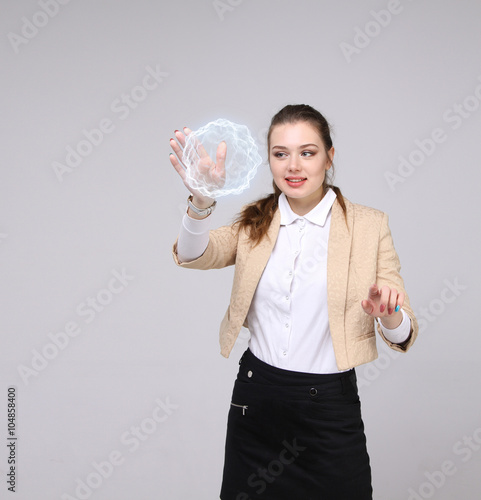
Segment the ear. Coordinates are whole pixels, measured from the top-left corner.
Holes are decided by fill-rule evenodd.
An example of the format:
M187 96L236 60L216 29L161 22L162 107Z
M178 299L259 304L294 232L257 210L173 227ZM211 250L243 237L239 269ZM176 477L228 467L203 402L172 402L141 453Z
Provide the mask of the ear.
M332 165L335 152L335 148L334 147L330 147L332 148L328 151L329 164L326 170L328 170L330 169Z

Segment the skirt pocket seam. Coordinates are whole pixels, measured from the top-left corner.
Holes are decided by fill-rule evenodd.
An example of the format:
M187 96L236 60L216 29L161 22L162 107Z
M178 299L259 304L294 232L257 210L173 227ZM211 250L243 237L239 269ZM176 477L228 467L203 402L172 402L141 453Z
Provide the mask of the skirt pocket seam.
M248 405L242 405L231 402L231 406L239 408L242 408L242 414L245 415L247 410L248 410Z

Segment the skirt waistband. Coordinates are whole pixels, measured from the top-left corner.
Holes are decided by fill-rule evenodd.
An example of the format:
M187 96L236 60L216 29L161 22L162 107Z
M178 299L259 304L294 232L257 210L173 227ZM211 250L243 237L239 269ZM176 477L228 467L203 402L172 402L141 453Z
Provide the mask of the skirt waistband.
M248 347L242 356L239 362L240 367L237 380L247 382L254 382L258 384L276 386L314 386L326 388L331 387L333 388L338 387L342 390L348 385L353 385L357 390L357 378L354 368L344 372L325 374L319 374L302 372L287 370L269 365L255 356Z

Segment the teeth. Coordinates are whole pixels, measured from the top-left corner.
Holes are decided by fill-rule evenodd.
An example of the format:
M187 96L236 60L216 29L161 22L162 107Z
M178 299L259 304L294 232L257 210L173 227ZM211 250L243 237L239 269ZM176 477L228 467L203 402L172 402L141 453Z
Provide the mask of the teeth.
M305 180L306 179L286 179L290 182L301 182Z

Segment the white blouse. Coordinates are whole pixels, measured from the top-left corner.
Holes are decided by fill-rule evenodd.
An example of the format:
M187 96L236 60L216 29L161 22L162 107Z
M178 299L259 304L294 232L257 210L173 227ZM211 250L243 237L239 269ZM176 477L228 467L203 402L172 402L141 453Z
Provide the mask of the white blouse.
M283 192L278 199L281 219L278 237L268 262L257 286L247 317L250 334L249 347L255 356L273 366L288 370L312 373L338 373L330 332L327 305L327 250L332 206L337 196L330 188L319 204L304 216L299 216L292 211ZM193 219L185 214L178 240L178 257L183 263L201 256L207 246L210 227L209 217L201 220ZM401 343L408 338L410 330L410 318L401 310L404 318L396 329L387 329L380 322L384 335L392 342Z

